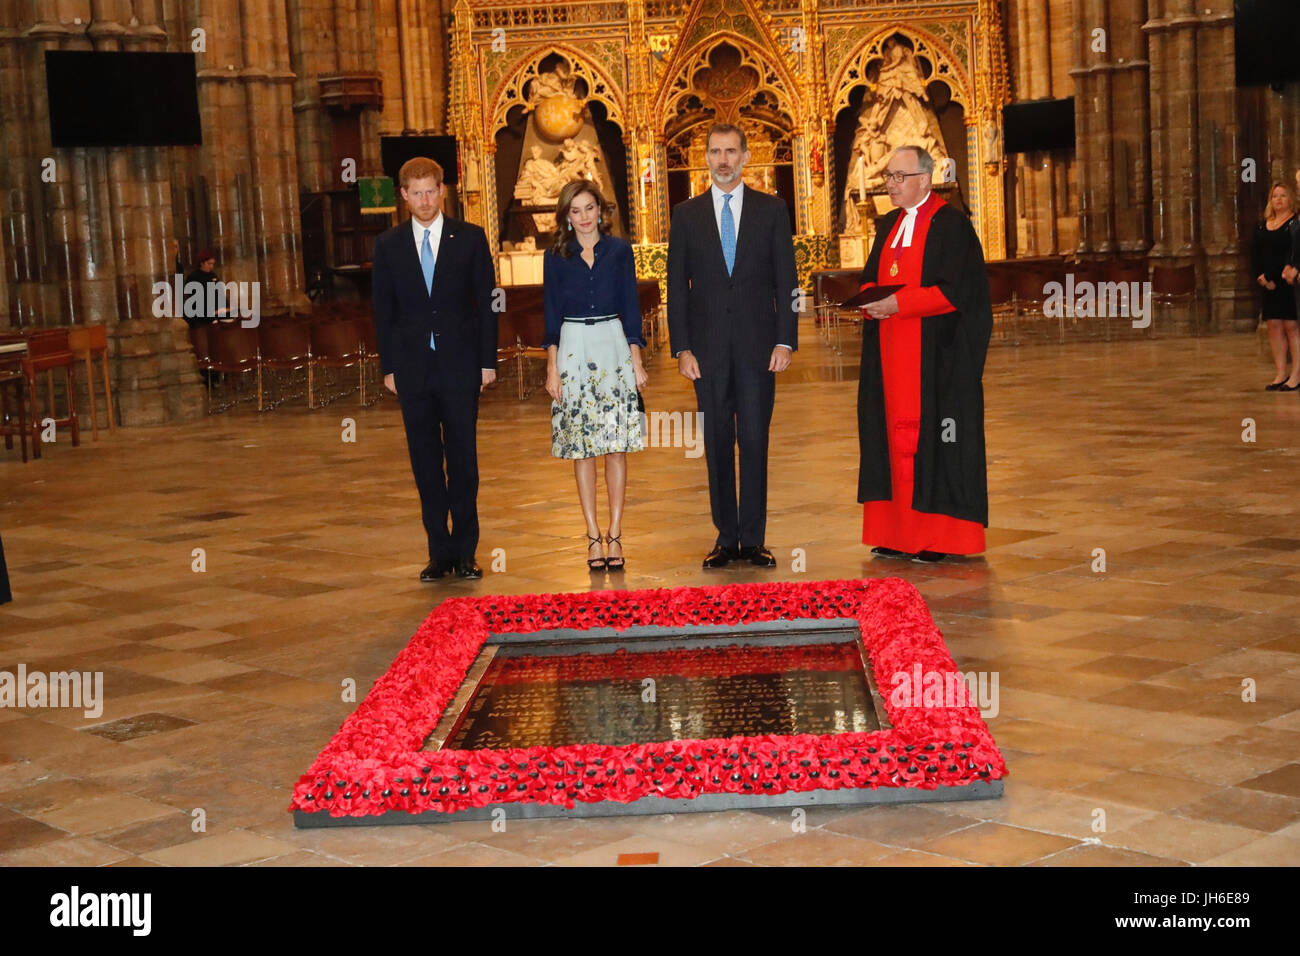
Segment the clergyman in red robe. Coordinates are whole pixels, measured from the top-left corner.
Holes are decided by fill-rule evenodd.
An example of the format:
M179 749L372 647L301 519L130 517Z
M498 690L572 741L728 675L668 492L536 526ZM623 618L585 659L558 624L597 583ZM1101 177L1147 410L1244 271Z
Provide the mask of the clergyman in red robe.
M858 408L860 447L859 500L864 506L863 540L877 555L935 562L947 556L983 553L987 523L987 496L982 377L993 317L982 249L969 219L931 190L934 160L919 147L902 147L892 155L886 172L887 190L896 209L878 221L875 240L860 281L864 290L873 285L903 286L893 294L865 306Z

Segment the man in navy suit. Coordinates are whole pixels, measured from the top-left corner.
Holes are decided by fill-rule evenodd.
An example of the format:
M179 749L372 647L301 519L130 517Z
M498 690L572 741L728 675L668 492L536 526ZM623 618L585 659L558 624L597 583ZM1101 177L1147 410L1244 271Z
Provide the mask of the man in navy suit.
M431 581L453 573L460 578L482 578L475 556L478 541L476 424L479 393L496 378L497 316L492 307L495 278L492 258L484 231L479 226L444 216L440 210L445 191L441 166L421 156L402 165L399 175L402 196L412 218L377 237L373 255L373 298L376 333L385 386L398 396L428 541L429 563L420 574L420 581Z
M768 435L774 404L776 374L787 369L796 346L799 293L787 204L781 198L744 187L740 174L750 155L744 131L734 125L718 124L709 129L706 158L713 184L709 190L680 204L673 210L668 251L668 317L672 354L679 360L679 373L694 383L702 422L713 521L717 530L715 545L702 562L705 569L721 568L738 559L759 567L775 567L775 559L765 545ZM739 447L739 496L737 500L735 454Z

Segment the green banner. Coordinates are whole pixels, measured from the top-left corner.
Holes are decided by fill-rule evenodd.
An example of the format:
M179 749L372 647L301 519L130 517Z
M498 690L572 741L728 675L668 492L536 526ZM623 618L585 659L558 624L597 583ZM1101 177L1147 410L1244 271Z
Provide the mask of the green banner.
M390 213L396 211L396 203L393 179L384 176L358 178L357 182L360 200L360 213L365 214Z

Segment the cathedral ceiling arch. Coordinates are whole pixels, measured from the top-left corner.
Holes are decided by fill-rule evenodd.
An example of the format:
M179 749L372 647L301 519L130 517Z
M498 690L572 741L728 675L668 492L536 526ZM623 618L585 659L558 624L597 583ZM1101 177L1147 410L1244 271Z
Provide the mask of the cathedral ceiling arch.
M606 106L608 120L625 130L625 95L623 89L601 65L593 62L576 48L563 43L548 42L534 46L516 60L513 68L500 71L504 76L495 90L488 90L487 99L492 105L487 113L488 121L487 135L489 140L506 125L509 111L516 106L529 107L528 86L541 75L540 65L557 54L567 60L572 80L585 86L587 92L581 97L584 101L595 100Z

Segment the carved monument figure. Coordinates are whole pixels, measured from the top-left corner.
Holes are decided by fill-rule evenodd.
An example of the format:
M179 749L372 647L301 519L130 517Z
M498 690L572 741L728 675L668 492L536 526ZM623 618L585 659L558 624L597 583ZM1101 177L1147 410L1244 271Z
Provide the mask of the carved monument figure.
M863 226L852 194L857 193L859 201L865 200L867 191L883 186L883 173L894 150L905 145L919 145L928 151L936 163L935 181L939 181L948 155L936 116L925 92L925 82L912 49L892 39L881 48L885 58L870 98L860 112L850 157L844 191L846 234L858 234Z

